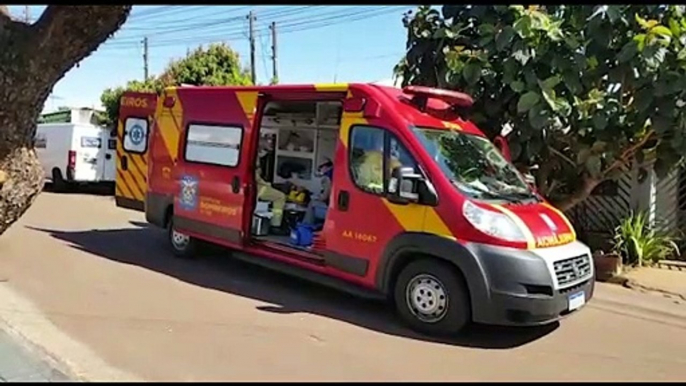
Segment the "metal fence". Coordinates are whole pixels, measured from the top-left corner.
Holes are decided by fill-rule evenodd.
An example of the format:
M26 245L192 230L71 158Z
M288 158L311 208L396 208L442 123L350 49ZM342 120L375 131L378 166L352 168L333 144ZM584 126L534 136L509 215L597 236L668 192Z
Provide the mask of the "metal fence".
M632 207L631 203L632 181L632 175L628 172L616 181L607 181L597 187L593 194L580 204L570 210L568 214L576 229L581 233L608 234L612 234L622 219L631 213Z
M686 167L680 167L661 179L656 179L655 184L655 192L656 196L655 203L652 207L655 220L656 228L660 233L672 236L677 238L677 243L682 253L686 247Z
M686 248L686 167L679 167L663 178L657 178L652 170L648 167L645 178L638 179L638 168L626 169L624 175L616 181L608 181L599 186L590 197L567 213L574 225L580 237L584 239L594 248L608 248L615 229L624 218L633 212L646 211L649 215L658 232L676 237L682 256L685 256Z

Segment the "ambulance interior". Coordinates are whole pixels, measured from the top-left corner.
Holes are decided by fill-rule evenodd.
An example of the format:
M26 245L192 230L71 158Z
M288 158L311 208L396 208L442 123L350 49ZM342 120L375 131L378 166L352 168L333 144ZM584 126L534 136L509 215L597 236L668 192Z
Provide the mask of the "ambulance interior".
M333 161L340 128L342 109L342 103L337 101L316 102L290 101L275 101L266 105L260 127L256 174L257 189L256 205L252 217L251 232L253 239L307 250L311 246L316 234L322 227L326 216L332 176Z

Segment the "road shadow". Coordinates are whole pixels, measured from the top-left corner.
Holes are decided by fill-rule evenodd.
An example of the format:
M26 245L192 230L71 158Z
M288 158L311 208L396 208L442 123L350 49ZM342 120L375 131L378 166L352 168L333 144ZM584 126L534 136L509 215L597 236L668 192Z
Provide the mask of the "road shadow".
M81 231L63 231L28 227L34 230L48 233L57 239L68 242L72 247L119 263L135 265L198 286L277 305L256 307L261 311L282 314L309 313L346 322L381 333L429 342L466 347L488 349L506 349L518 347L539 339L557 329L558 323L540 327L515 328L472 325L458 337L444 338L429 337L415 333L401 324L387 305L381 302L363 299L303 280L230 258L230 252L222 248L213 248L211 253L194 260L176 259L166 248L166 236L164 231L143 223L131 222L136 228Z
M47 192L59 194L87 194L101 196L114 196L115 189L115 185L112 183L100 183L77 185L70 186L66 189L62 191L56 191L52 183L46 182L43 188L43 192Z

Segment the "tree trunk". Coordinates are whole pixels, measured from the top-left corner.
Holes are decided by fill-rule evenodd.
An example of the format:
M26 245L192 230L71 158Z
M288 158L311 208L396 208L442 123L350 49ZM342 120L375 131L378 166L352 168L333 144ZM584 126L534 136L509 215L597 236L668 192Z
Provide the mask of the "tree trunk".
M0 234L4 233L10 226L20 218L33 203L38 194L42 190L44 179L44 173L42 167L36 158L35 151L25 146L23 146L9 153L1 162L0 180L4 180L0 189Z
M559 202L555 202L554 205L559 209L564 212L565 212L571 209L588 198L596 187L602 182L602 180L594 179L588 176L585 176L582 185L577 188L572 194Z
M33 147L37 119L52 88L73 66L92 52L124 23L132 6L57 6L49 5L37 22L31 25L11 19L6 11L0 13L0 235L22 216L31 205L43 187L44 174Z

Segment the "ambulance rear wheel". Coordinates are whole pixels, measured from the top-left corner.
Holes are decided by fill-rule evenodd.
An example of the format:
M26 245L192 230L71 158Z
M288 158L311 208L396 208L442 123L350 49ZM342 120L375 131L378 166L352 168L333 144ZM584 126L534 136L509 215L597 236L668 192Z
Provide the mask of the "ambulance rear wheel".
M459 273L450 265L441 261L432 259L424 259L411 262L401 271L397 278L394 289L394 301L396 309L401 318L414 330L429 335L454 335L461 331L471 320L471 311L467 286Z
M169 221L168 230L168 238L172 251L176 257L187 258L192 258L196 256L197 242L194 238L175 229L173 218Z

